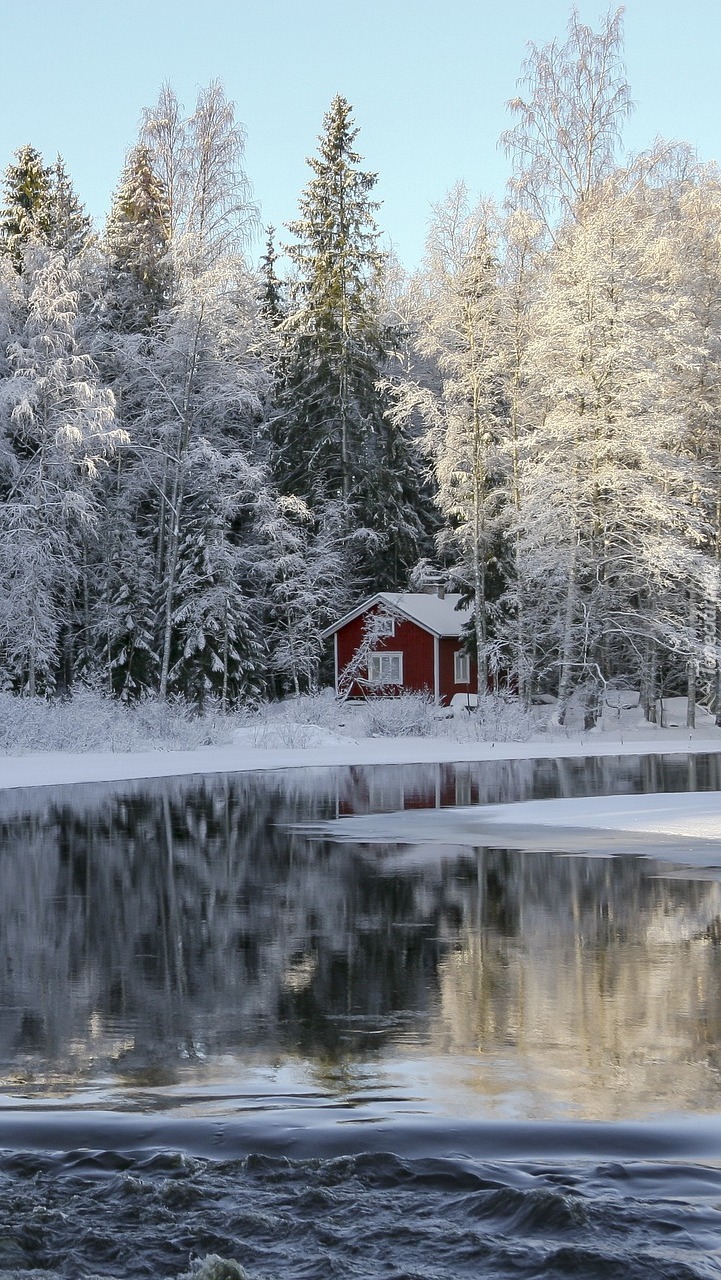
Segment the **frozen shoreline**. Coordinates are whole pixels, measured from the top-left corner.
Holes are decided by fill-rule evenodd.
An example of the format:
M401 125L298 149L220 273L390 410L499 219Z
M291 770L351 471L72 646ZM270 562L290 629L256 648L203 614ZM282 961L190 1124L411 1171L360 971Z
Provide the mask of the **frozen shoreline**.
M539 737L524 742L457 742L445 737L352 738L306 725L314 730L306 746L256 745L252 731L240 731L231 744L184 751L157 751L122 753L104 752L72 753L67 751L0 757L0 791L14 788L157 778L178 776L346 766L437 763L651 754L721 753L721 730L705 728L693 731L679 728L634 730L620 734L594 732L557 738Z
M613 730L535 735L527 741L458 741L450 736L351 736L353 723L343 731L305 722L268 719L236 728L230 743L185 750L50 752L0 757L0 792L30 788L236 773L324 769L354 766L380 766L616 756L721 753L721 730L708 722L700 729L622 724ZM545 847L552 836L555 849L575 849L592 839L599 848L617 852L650 852L652 846L684 847L684 858L705 865L721 864L721 792L686 792L673 795L632 796L547 800L458 809L371 815L327 823L329 838L405 844L454 843L492 843L500 838L523 848Z

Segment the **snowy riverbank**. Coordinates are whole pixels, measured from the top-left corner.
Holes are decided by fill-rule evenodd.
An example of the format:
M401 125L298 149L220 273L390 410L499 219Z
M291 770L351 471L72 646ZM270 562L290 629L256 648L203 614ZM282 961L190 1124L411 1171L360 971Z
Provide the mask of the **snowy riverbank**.
M330 694L266 706L263 712L244 717L190 716L181 709L149 703L130 710L89 691L68 703L46 704L4 696L0 790L213 774L373 765L401 765L650 754L721 753L721 731L703 711L698 729L684 728L685 704L669 702L665 706L666 728L640 721L638 707L626 693L607 707L604 722L591 732L551 729L547 719L522 720L513 705L494 704L485 710L485 719L474 713L439 719L436 709L409 699L376 706L338 704ZM417 813L401 813L341 821L328 836L374 841L475 843L492 842L499 826L514 844L533 849L553 837L555 849L577 847L579 829L598 832L598 851L613 844L615 852L643 852L643 845L669 844L669 854L685 843L685 859L707 865L721 858L721 792L644 797L606 797L584 800L567 799Z
M469 741L452 735L452 724L445 736L357 737L319 726L278 720L236 728L230 742L184 750L117 751L111 750L59 750L0 757L0 789L230 772L361 765L381 765L539 758L678 753L721 752L721 730L709 726L691 731L680 727L661 729L652 727L574 734L538 734L525 741Z

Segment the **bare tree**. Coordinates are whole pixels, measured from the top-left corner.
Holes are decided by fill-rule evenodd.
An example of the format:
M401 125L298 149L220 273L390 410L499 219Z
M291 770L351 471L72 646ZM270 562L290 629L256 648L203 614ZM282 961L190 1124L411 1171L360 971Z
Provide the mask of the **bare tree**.
M184 238L197 250L201 248L215 260L220 256L240 252L246 247L258 221L257 207L251 201L251 187L244 168L245 128L235 120L234 104L227 99L221 82L213 81L199 93L193 114L187 119L171 85L164 84L157 106L145 112L141 139L151 152L155 169L165 186L169 203L171 239L178 245Z
M560 45L556 40L539 48L532 43L520 83L528 92L508 102L517 124L502 135L502 141L516 168L510 183L510 203L530 208L554 240L558 225L582 217L589 200L600 183L611 174L623 124L632 107L622 55L622 8L609 12L599 33L581 23L575 7L571 14L566 42Z

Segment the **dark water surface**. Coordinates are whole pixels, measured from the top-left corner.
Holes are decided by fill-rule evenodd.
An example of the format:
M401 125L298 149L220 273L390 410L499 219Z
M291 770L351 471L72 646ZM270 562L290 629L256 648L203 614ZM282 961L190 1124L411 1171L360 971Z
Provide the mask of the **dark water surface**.
M721 789L721 757L657 757L343 769L0 792L0 1277L235 1277L294 1280L307 1277L646 1278L721 1277L721 869L644 858L428 845L415 861L391 845L357 845L308 834L301 825L345 815L564 796Z

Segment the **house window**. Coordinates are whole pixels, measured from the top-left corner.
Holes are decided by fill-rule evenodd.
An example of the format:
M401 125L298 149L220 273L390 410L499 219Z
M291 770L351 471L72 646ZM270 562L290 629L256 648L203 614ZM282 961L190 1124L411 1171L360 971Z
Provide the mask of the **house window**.
M403 685L403 655L399 652L381 652L370 655L368 665L368 678L370 683L380 685Z
M454 652L454 683L457 685L466 685L470 684L470 658L468 654L462 650L459 650Z
M373 618L372 626L373 634L378 638L393 637L395 633L395 618L386 614L376 614Z

